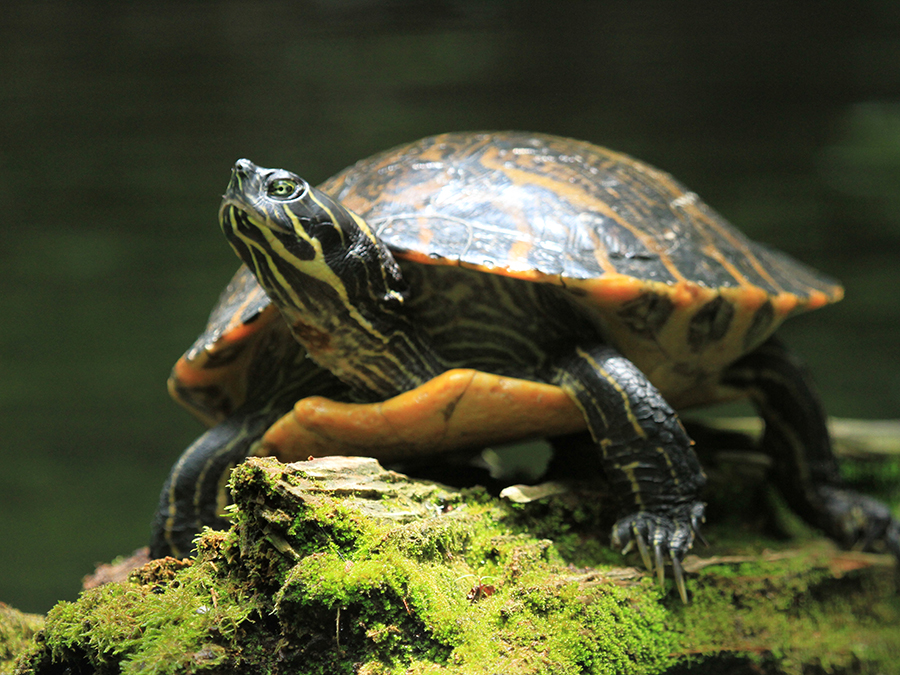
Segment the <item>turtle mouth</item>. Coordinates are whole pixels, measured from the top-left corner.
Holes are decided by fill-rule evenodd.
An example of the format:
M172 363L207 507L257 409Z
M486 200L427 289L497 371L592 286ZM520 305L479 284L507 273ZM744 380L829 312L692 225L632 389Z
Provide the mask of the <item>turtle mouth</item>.
M256 205L247 203L243 196L236 197L225 194L219 210L219 222L227 234L228 230L238 231L255 239L259 237L260 230L266 229L278 234L292 235L293 231L271 217L261 208Z

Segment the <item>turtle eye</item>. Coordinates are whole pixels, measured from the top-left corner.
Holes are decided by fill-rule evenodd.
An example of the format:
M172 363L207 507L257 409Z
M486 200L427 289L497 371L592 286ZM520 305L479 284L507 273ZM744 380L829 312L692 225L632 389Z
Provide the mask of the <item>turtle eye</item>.
M281 201L287 201L292 199L299 195L303 187L301 183L295 180L286 178L279 178L270 182L267 187L267 194L270 198Z

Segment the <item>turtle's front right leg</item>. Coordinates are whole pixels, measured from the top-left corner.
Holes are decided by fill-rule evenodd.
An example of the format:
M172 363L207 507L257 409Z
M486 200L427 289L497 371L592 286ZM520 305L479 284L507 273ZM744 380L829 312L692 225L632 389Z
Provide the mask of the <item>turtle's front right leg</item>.
M254 445L271 425L292 409L296 401L304 397L318 395L343 400L349 398L347 387L328 372L311 365L302 352L298 352L295 361L263 358L258 360L248 401L225 420L207 431L186 449L173 466L160 494L159 504L151 528L150 554L154 558L189 555L194 547L193 541L203 527L226 528L225 509L230 500L227 484L232 469L252 452Z
M612 531L612 545L628 550L637 546L648 569L656 568L661 581L664 576L665 559L670 559L681 598L687 601L680 562L690 548L704 518L705 504L697 499L706 479L689 438L675 412L639 369L611 347L602 345L590 348L577 348L563 360L557 361L553 381L570 395L584 414L593 438L600 450L603 468L620 504L620 517Z

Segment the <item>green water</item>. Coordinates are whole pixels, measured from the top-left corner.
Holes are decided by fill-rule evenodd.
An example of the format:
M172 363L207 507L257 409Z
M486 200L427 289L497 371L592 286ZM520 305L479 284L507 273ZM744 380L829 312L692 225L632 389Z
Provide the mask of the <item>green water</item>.
M578 137L631 153L676 175L745 231L845 280L848 299L836 307L794 320L784 334L810 362L833 415L896 418L900 412L900 371L896 351L900 327L900 5L891 2L741 3L643 1L577 2L319 0L315 2L119 3L6 3L0 13L0 447L0 600L30 611L45 611L56 599L73 598L92 565L146 544L149 522L167 469L200 428L166 397L168 369L202 327L206 314L238 263L215 225L217 205L233 160L244 155L263 165L292 168L316 183L362 156L427 134L451 130L519 128Z

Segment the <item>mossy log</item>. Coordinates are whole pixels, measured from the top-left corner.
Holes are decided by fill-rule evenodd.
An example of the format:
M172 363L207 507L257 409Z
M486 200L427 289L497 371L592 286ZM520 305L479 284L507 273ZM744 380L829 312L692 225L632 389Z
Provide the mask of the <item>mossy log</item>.
M445 673L449 674L614 673L900 673L900 612L894 560L886 555L841 551L793 518L765 486L765 463L752 453L752 439L727 433L709 432L705 454L711 475L709 545L685 559L690 603L684 606L670 583L664 588L634 560L609 549L610 504L601 487L570 482L511 489L498 498L481 489L458 490L384 470L374 459L335 457L284 465L271 458L251 458L233 473L233 527L226 532L204 532L193 560L160 559L137 569L128 580L86 590L76 602L54 606L33 643L0 673ZM877 443L863 452L857 444L848 471L853 481L896 498L900 453Z

